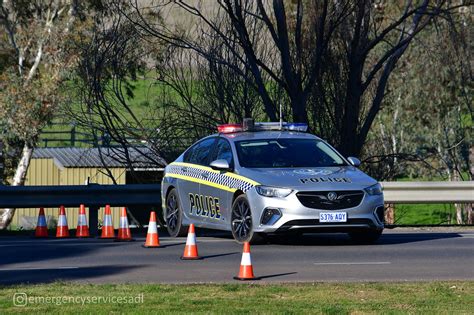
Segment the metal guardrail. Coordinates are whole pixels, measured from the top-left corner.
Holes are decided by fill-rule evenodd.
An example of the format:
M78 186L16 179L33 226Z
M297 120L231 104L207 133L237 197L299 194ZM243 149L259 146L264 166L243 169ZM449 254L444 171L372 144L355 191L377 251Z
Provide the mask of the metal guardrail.
M91 235L97 235L98 209L108 204L112 206L144 206L155 207L161 205L161 186L156 184L132 185L104 185L92 184L79 186L0 186L0 208L58 207L62 205L68 207L77 207L82 204L89 208L89 223ZM474 181L465 182L381 182L384 192L385 202L390 204L405 203L474 203Z
M83 203L89 210L89 224L90 234L94 236L98 233L98 209L108 204L112 206L143 206L156 207L161 205L161 186L156 184L130 185L107 185L89 184L91 185L63 186L4 186L0 185L0 208L21 208L44 207L57 207L61 206L70 207L77 207Z
M405 204L416 203L474 203L474 181L458 181L454 182L381 182L383 189L385 203L394 204L401 203Z

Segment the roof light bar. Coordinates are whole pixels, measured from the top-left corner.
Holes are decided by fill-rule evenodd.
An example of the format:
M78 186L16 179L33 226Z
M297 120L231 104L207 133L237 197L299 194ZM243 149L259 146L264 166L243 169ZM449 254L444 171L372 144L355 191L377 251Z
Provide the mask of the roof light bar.
M306 132L309 126L305 123L292 123L282 122L284 123L276 122L257 122L256 121L254 130L285 130L301 132Z
M282 122L284 123L276 122L256 122L252 124L252 121L246 121L244 125L240 124L228 124L218 125L217 128L219 133L233 133L245 131L277 131L284 130L300 132L306 132L309 126L305 123L292 123Z
M242 125L240 124L224 124L222 125L218 125L217 128L219 133L228 133L241 132L242 130Z
M255 122L254 125L254 129L257 130L263 131L266 130L281 130L281 127L279 122Z
M306 132L308 128L308 125L305 123L284 123L283 125L283 129L285 129L291 131Z

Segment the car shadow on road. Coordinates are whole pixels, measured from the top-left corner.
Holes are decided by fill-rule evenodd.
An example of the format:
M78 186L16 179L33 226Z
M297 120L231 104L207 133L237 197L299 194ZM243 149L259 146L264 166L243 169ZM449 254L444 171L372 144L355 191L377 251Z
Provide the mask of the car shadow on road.
M347 233L309 233L298 236L282 234L280 235L268 235L265 240L254 245L258 246L271 244L278 245L313 246L359 246L365 244L352 241ZM373 246L382 245L393 245L429 241L441 239L449 239L463 237L459 234L454 232L408 232L398 233L383 233L379 240L371 245ZM229 240L233 239L232 234L229 232L206 229L197 229L196 233L198 237L211 237L216 239Z
M372 244L366 244L354 241L346 234L339 233L337 234L306 234L299 236L295 236L273 235L268 237L267 244L302 246L348 246L355 245L353 246L368 245L374 246L381 245L392 245L412 243L429 241L443 239L449 239L463 237L457 233L418 233L392 233L382 234L378 241Z

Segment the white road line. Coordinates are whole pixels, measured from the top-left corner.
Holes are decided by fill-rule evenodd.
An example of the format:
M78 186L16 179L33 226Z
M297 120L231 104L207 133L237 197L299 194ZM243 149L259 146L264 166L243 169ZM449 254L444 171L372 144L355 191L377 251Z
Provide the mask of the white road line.
M72 267L54 267L56 268L48 267L43 268L39 267L33 267L15 268L0 268L0 271L22 271L41 270L64 270L79 269L79 267L74 266Z
M392 263L390 262L321 262L319 263L317 262L313 264L316 265L388 265Z

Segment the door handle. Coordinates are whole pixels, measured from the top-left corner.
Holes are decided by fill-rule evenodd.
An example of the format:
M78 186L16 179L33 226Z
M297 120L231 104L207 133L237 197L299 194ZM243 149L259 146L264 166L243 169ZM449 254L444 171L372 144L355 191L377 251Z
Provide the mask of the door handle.
M209 174L210 173L205 172L200 175L204 178L208 178Z
M187 172L188 168L187 170L187 167L182 167L181 170L183 172Z

